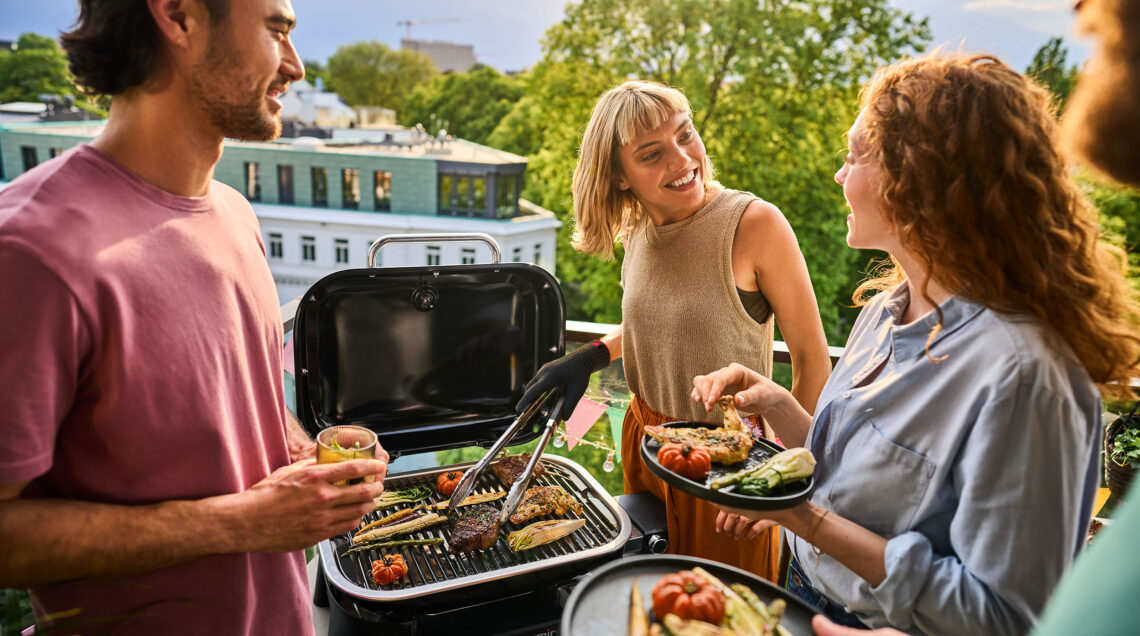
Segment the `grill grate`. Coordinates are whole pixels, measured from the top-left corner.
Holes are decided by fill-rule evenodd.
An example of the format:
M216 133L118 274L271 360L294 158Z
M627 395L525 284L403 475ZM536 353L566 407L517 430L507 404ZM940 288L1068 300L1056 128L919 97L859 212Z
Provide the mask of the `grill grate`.
M620 538L623 530L621 522L604 502L596 497L590 485L566 466L543 457L541 461L546 474L535 479L533 485L559 486L584 506L581 515L570 513L562 517L539 517L523 524L514 524L508 520L501 526L499 538L490 549L458 554L448 553L445 544L434 546L406 546L385 550L387 554L402 554L408 566L408 574L394 585L378 586L371 577L371 563L381 557L377 550L347 555L342 554L351 547L351 532L329 539L341 573L356 586L372 592L369 596L391 592L398 596L404 591L415 592L454 587L456 582L481 575L494 575L497 571L534 564L554 563L588 550L600 548ZM568 536L551 543L521 552L512 552L507 545L507 534L535 522L550 518L585 518L586 524ZM446 500L434 488L436 476L456 466L436 468L430 472L396 476L386 480L390 490L401 490L417 486L428 486L434 494L423 504ZM488 470L481 476L471 494L481 494L508 489ZM447 523L394 539L447 537ZM417 504L403 504L365 515L364 524ZM488 504L500 510L504 499Z

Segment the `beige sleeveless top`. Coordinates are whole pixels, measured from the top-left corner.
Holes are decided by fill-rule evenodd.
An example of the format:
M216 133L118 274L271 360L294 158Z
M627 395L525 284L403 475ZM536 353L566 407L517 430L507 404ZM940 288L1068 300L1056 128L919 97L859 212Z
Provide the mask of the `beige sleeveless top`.
M737 226L746 206L757 197L749 193L726 189L687 219L657 228L647 219L626 238L622 277L623 363L628 386L654 410L680 420L721 421L719 408L710 413L690 398L693 377L738 362L766 376L771 376L772 359L773 319L758 324L744 308L736 287L731 266L732 243Z

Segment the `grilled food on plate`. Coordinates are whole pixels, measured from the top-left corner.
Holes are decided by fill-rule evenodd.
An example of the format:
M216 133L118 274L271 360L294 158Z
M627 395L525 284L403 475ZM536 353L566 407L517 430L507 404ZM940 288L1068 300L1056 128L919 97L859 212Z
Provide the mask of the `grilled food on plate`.
M509 487L513 485L518 479L525 468L531 457L531 453L524 453L519 455L507 456L491 464L492 470L499 480ZM541 462L536 466L532 479L544 474L544 469Z
M808 448L795 447L780 452L759 464L732 474L713 479L709 485L711 489L718 490L735 484L737 493L754 496L767 496L783 486L812 477L816 461Z
M499 510L487 504L477 504L462 509L455 517L448 537L449 551L453 553L459 553L490 548L498 539L500 527L499 520Z
M748 457L753 441L750 433L737 430L730 430L724 427L714 428L697 427L693 428L673 428L662 426L645 426L645 432L662 444L673 442L682 444L686 442L707 451L712 462L723 464L731 464L744 461Z
M724 415L724 425L726 429L747 432L748 429L745 427L734 402L734 397L730 395L723 395L718 398L718 403Z
M572 510L576 514L581 514L583 508L582 504L578 502L560 487L556 486L537 486L528 489L524 494L522 499L514 514L510 515L510 521L517 524L526 522L534 518L553 514L559 516L565 515L568 510Z

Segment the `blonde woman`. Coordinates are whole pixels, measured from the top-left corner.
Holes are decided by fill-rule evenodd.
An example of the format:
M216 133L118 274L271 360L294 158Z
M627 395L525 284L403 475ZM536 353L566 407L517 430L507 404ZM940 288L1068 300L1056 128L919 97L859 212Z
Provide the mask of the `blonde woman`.
M937 55L900 62L880 71L862 93L862 111L848 133L849 156L836 178L850 207L848 242L854 248L885 250L892 259L882 276L865 282L854 294L864 307L812 417L779 387L739 364L694 379L694 397L707 405L724 391L733 391L741 408L763 414L786 442L810 447L817 459L816 488L808 503L766 516L793 534L790 588L835 622L937 634L1019 634L1027 632L1084 541L1098 475L1101 403L1098 387L1126 383L1137 371L1140 342L1135 329L1137 308L1112 252L1099 242L1096 214L1082 196L1055 144L1056 130L1045 90L990 56ZM749 534L761 515L727 510L717 526L729 534Z
M645 469L638 450L645 426L673 420L718 420L688 399L691 378L699 372L745 358L765 375L771 374L774 317L792 353L793 393L803 409L811 411L831 366L808 271L790 225L777 208L749 193L726 189L714 180L713 168L694 123L688 100L676 89L647 81L629 81L604 93L596 105L585 132L573 181L576 250L612 259L616 240L624 243L622 323L612 334L540 369L520 403L520 409L549 387L562 386L567 390L566 416L584 393L590 374L620 357L634 398L623 423L622 458L626 492L650 491L666 504L670 552L713 559L775 579L779 548L776 530L765 532L757 544L715 536L716 508L672 489ZM753 418L754 435L764 435L763 422Z

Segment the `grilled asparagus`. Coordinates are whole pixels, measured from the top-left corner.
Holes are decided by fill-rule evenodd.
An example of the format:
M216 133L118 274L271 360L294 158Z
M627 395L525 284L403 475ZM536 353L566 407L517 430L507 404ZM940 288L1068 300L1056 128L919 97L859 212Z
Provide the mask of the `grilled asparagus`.
M446 521L448 517L435 513L428 513L413 517L406 521L376 528L372 530L355 535L352 540L354 545L418 531Z
M506 496L507 492L501 490L488 493L471 495L463 499L458 505L461 507L482 503L486 503L500 499ZM426 506L431 510L442 510L448 507L449 501L445 500Z

